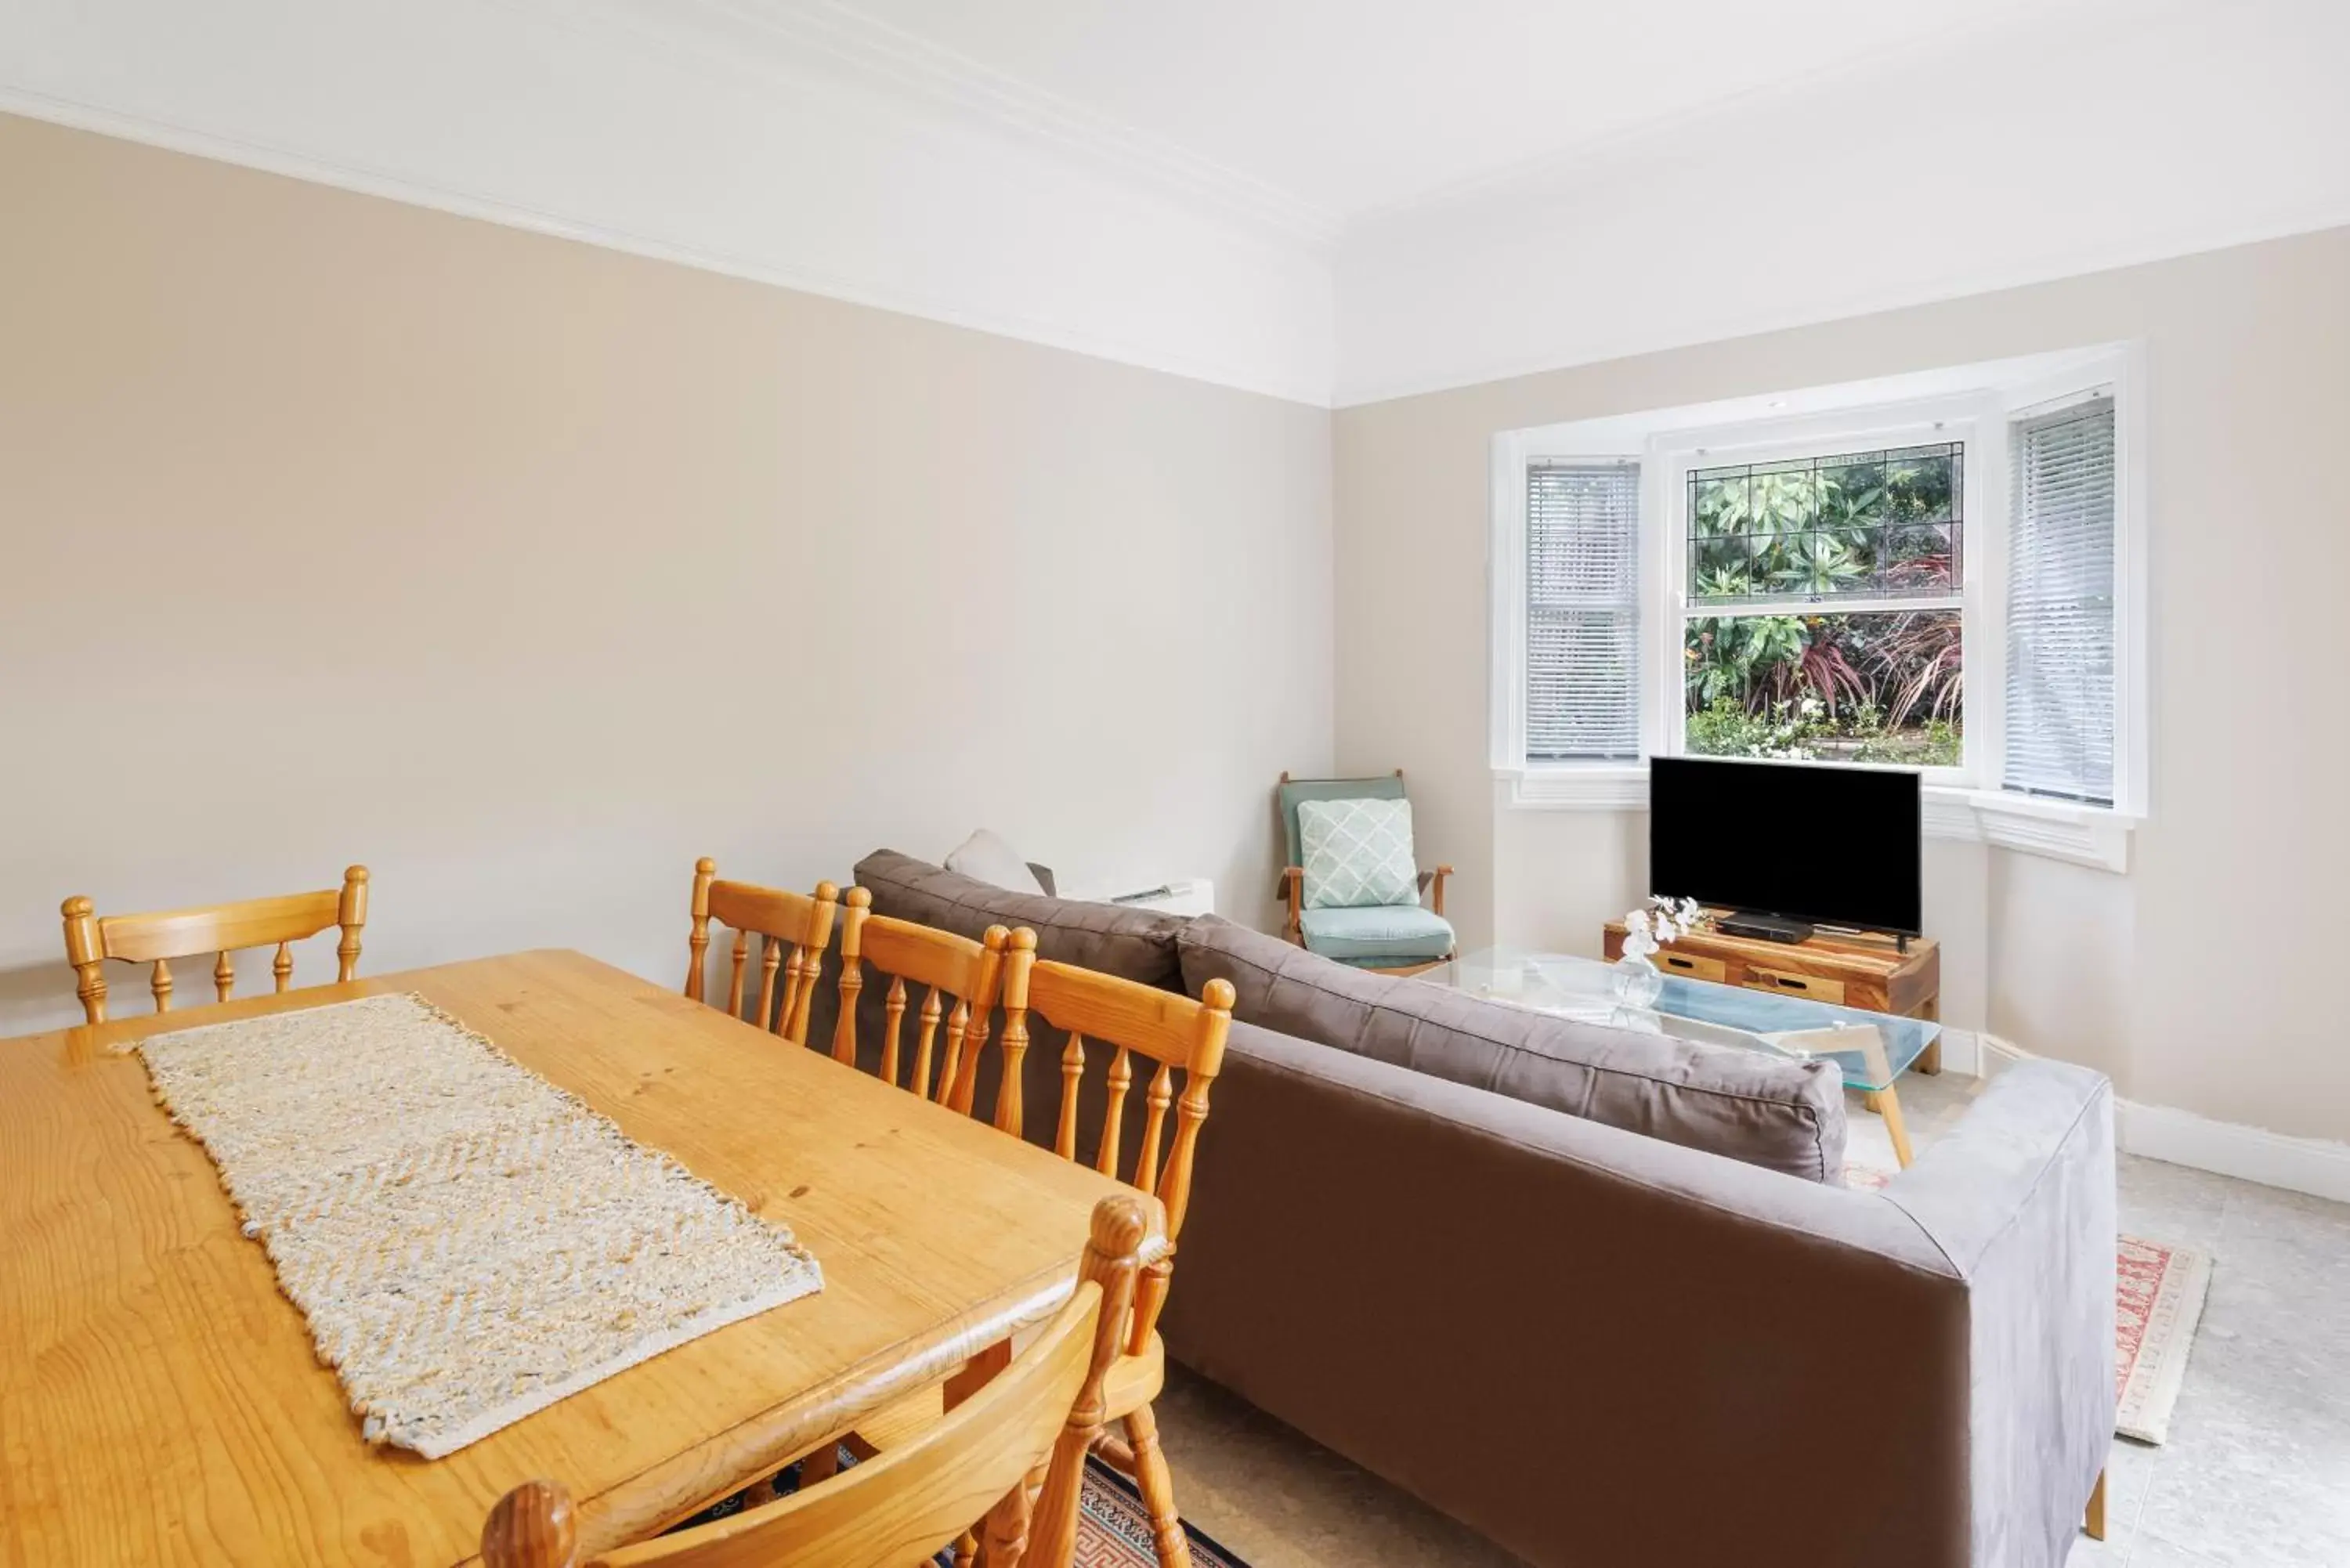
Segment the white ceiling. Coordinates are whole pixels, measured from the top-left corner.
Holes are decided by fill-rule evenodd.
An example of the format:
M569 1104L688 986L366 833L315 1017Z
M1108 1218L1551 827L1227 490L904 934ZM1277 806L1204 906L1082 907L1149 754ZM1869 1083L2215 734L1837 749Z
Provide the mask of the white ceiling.
M1611 138L1758 96L1799 92L1846 73L1981 38L2030 16L2043 25L2074 13L2116 9L2112 0L763 0L765 10L827 19L873 46L928 56L932 68L998 75L1012 91L1046 95L1073 113L1154 140L1260 185L1327 222L1344 221L1586 150Z

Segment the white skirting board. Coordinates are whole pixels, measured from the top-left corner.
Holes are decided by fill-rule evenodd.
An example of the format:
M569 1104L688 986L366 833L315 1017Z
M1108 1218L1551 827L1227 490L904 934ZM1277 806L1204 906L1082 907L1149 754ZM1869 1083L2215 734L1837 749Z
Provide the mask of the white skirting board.
M2119 1099L2116 1103L2116 1137L2120 1149L2132 1154L2343 1202L2350 1202L2350 1144L2282 1135L2254 1127L2219 1121L2189 1111ZM1944 1033L1944 1070L1991 1075L2030 1054L1994 1036L1981 1037L1970 1031L1950 1030Z
M2350 1204L2350 1144L2287 1136L2248 1126L2217 1121L2188 1111L2121 1100L2117 1104L2117 1136L2121 1148L2133 1154Z
M1945 1027L1940 1036L1943 1070L1970 1076L1985 1075L1978 1035L1972 1031Z

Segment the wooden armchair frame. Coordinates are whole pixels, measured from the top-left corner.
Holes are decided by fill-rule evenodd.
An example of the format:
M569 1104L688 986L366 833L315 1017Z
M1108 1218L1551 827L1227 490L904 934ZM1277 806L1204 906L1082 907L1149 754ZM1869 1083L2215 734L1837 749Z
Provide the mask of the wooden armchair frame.
M837 909L838 889L829 881L819 883L813 897L783 889L717 879L713 859L704 857L696 863L691 906L690 965L682 993L692 1001L704 1001L706 958L712 918L734 930L726 1011L733 1017L755 1023L798 1044L806 1044L809 1005ZM754 931L762 938L761 977L755 1013L745 1014L744 1002L750 938ZM776 1002L780 967L782 1005Z
M1291 807L1280 807L1284 842L1290 862L1282 870L1274 893L1285 905L1284 938L1295 945L1305 945L1302 920L1304 910L1304 872L1300 837ZM1436 916L1445 915L1446 882L1455 869L1449 864L1439 864L1430 869L1419 869L1416 877L1417 891ZM1409 975L1423 972L1446 961L1440 959L1385 968L1364 966L1371 972ZM1284 770L1277 782L1276 799L1282 787L1293 784L1358 782L1350 780L1295 780ZM1393 770L1393 798L1405 798L1402 787L1403 769Z
M369 872L363 865L348 867L340 888L157 912L97 917L88 897L68 898L61 907L67 955L78 978L77 992L90 1024L106 1023L109 989L102 968L107 961L151 963L151 986L157 1012L170 1012L174 987L169 960L217 953L212 977L219 1002L230 1001L234 984L231 952L275 944L273 972L276 993L289 991L293 964L290 944L338 926L338 981L355 979L369 902Z

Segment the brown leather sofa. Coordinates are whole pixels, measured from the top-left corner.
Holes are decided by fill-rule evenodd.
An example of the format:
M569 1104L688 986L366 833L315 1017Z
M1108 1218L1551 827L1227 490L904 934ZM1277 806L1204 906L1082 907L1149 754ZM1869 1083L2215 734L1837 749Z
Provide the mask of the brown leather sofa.
M2102 1075L2051 1062L2010 1069L1908 1169L1877 1192L1842 1186L1843 1094L1821 1069L1575 1024L1333 964L1244 928L1004 892L886 851L857 867L877 910L976 935L995 923L1035 928L1041 953L1170 988L1231 979L1241 1000L1202 1147L1164 1335L1180 1362L1544 1568L1738 1564L1742 1568L2058 1568L2074 1538L2112 1432L2116 1233L2112 1091ZM1029 1054L1031 1104L1053 1104L1058 1040L1040 1038Z

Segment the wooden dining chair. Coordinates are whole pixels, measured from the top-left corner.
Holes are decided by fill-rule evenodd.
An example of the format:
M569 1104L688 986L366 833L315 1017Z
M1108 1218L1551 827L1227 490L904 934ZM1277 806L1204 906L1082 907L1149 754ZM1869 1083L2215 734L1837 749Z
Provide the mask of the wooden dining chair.
M1134 1288L1138 1256L1149 1223L1145 1205L1131 1197L1110 1197L1095 1207L1075 1294L1007 1371L903 1446L879 1454L821 1483L721 1520L587 1557L588 1568L909 1568L926 1563L983 1515L983 1562L991 1568L1071 1568L1086 1456L1106 1418L1104 1377L1118 1355ZM580 1568L577 1521L571 1500L560 1485L539 1480L508 1491L490 1512L480 1541L483 1568Z
M852 886L845 897L839 977L839 1005L831 1050L836 1060L855 1066L858 1060L858 1012L868 963L890 981L883 1002L879 1074L884 1080L965 1115L970 1113L977 1068L998 998L1009 931L1003 926L989 927L978 943L958 934L870 912L870 890ZM909 985L923 988L909 1076L902 1076L901 1034L910 999Z
M276 993L289 991L293 964L290 944L339 926L338 981L355 978L368 907L369 873L364 865L347 867L341 888L161 912L97 917L90 898L66 898L61 908L67 957L78 976L78 992L90 1024L106 1022L109 988L102 971L105 961L152 963L150 986L158 1013L171 1010L174 987L169 961L210 953L218 955L212 975L219 1002L231 1000L234 978L231 952L276 944L273 971Z
M1063 1158L1078 1159L1079 1094L1090 1043L1107 1052L1105 1104L1094 1168L1157 1198L1164 1205L1166 1249L1139 1277L1127 1341L1105 1381L1106 1418L1124 1427L1125 1441L1105 1434L1095 1445L1105 1459L1135 1480L1151 1521L1157 1557L1163 1568L1181 1568L1191 1560L1151 1408L1163 1386L1165 1350L1155 1328L1168 1292L1200 1137L1229 1033L1234 989L1224 980L1209 981L1199 1001L1130 981L1035 957L1035 934L1024 927L1011 933L1003 979L1003 1075L995 1114L996 1126L1016 1137L1023 1136L1022 1068L1032 1014L1066 1032L1055 1147ZM1135 1054L1154 1063L1131 1176L1120 1176L1123 1136ZM1170 1107L1175 1125L1167 1139ZM1173 1079L1183 1074L1180 1097Z
M716 878L714 860L706 857L697 860L691 903L690 964L683 994L693 1001L704 1001L706 958L712 919L734 930L726 1012L804 1045L806 1040L808 1002L815 991L824 951L831 938L839 893L833 882L819 882L814 896ZM761 937L760 983L754 1012L746 1013L744 1004L751 935ZM779 970L782 993L778 1006Z

